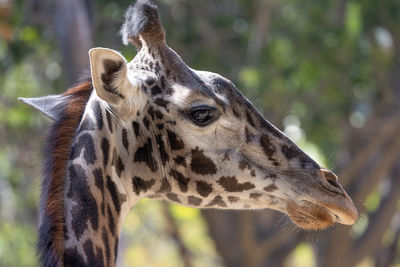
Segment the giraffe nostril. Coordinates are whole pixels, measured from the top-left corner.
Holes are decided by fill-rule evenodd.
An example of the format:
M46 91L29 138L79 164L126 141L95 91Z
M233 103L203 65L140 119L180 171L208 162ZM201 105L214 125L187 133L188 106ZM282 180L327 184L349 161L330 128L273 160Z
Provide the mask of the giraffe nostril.
M338 178L335 174L330 171L323 169L321 169L322 175L326 178L328 182L338 183Z
M328 170L322 169L320 170L322 175L326 180L331 187L330 186L331 190L330 188L331 191L334 187L334 191L341 194L343 193L343 189L341 185L338 182L338 177L332 172Z

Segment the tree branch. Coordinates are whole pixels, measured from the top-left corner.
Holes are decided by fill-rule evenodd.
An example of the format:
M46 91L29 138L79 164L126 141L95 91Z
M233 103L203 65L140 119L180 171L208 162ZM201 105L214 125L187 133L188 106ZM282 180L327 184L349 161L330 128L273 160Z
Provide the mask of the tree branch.
M342 185L346 188L349 183L356 177L363 173L361 169L365 169L366 163L367 163L374 159L374 156L377 151L379 151L379 147L389 139L393 134L397 127L400 120L400 114L387 119L377 118L370 119L368 123L362 130L364 132L369 132L374 131L369 135L374 138L368 138L369 141L367 145L362 147L363 148L359 151L354 159L347 168L345 168L340 176L340 181ZM378 127L377 126L378 122L384 120Z
M364 200L366 196L370 193L377 183L381 181L386 178L386 174L388 173L390 169L399 157L400 145L400 135L397 134L400 132L400 126L393 132L393 137L389 139L387 143L379 150L382 152L375 156L380 158L379 159L376 164L374 169L370 173L370 174L363 178L361 177L354 182L353 188L357 188L353 194L353 200L357 203ZM359 186L361 184L364 186Z
M391 222L391 219L395 212L396 211L398 199L400 198L400 179L398 179L400 172L400 159L392 165L391 177L392 175L391 184L391 191L389 195L382 201L379 209L373 214L370 217L368 228L360 238L354 242L353 247L353 251L352 255L348 257L349 259L349 266L355 266L356 263L363 259L364 255L372 255L374 251L382 245L382 237L385 232L388 228Z
M254 24L251 31L251 36L248 44L247 57L249 59L249 63L253 64L257 63L261 53L262 47L265 41L267 35L270 18L271 0L260 0L257 4L256 14Z
M192 259L191 261L192 256L190 251L189 250L185 245L179 232L178 227L171 213L169 208L169 204L163 200L162 205L162 206L164 214L164 218L166 219L168 230L171 237L176 241L178 248L180 254L184 265L186 267L192 267Z

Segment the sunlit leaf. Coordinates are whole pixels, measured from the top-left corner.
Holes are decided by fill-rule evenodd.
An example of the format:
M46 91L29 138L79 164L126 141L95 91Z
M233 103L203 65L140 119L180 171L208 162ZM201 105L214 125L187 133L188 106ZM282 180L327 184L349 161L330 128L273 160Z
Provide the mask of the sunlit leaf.
M354 1L349 1L348 3L347 1L345 24L347 33L352 37L355 37L359 35L362 29L362 24L361 7L359 3Z

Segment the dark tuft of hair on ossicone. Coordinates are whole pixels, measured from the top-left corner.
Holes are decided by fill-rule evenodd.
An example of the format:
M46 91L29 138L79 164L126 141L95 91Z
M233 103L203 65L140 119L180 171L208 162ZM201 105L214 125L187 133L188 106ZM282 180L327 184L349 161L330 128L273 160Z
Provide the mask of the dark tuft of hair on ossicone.
M125 45L132 43L138 47L139 40L138 42L139 34L146 42L153 43L162 42L165 40L164 33L159 16L157 6L154 1L146 0L139 0L132 4L128 9L125 15L125 19L124 23L121 28L120 33L122 40Z

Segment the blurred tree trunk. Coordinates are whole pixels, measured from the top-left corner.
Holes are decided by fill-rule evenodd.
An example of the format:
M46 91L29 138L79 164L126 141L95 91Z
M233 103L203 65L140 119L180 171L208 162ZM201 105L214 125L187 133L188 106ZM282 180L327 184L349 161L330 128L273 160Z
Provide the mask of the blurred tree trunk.
M272 0L261 0L256 2L254 6L255 6L254 10L255 16L255 21L252 28L247 51L247 57L248 63L254 64L258 63L261 54L262 48L266 40L268 29L270 22L270 15L269 13L271 9Z
M46 28L50 28L55 33L55 37L62 59L61 64L68 87L78 82L85 70L89 70L89 64L88 51L93 47L92 30L92 20L93 14L92 1L84 0L29 0L24 6L27 12L35 15L28 19L34 24L40 25Z
M92 36L91 17L89 12L90 3L83 0L56 0L48 2L47 11L51 14L58 45L59 45L62 58L62 65L63 69L66 73L65 77L66 77L68 85L70 85L77 82L84 70L89 68L88 50L93 46Z

